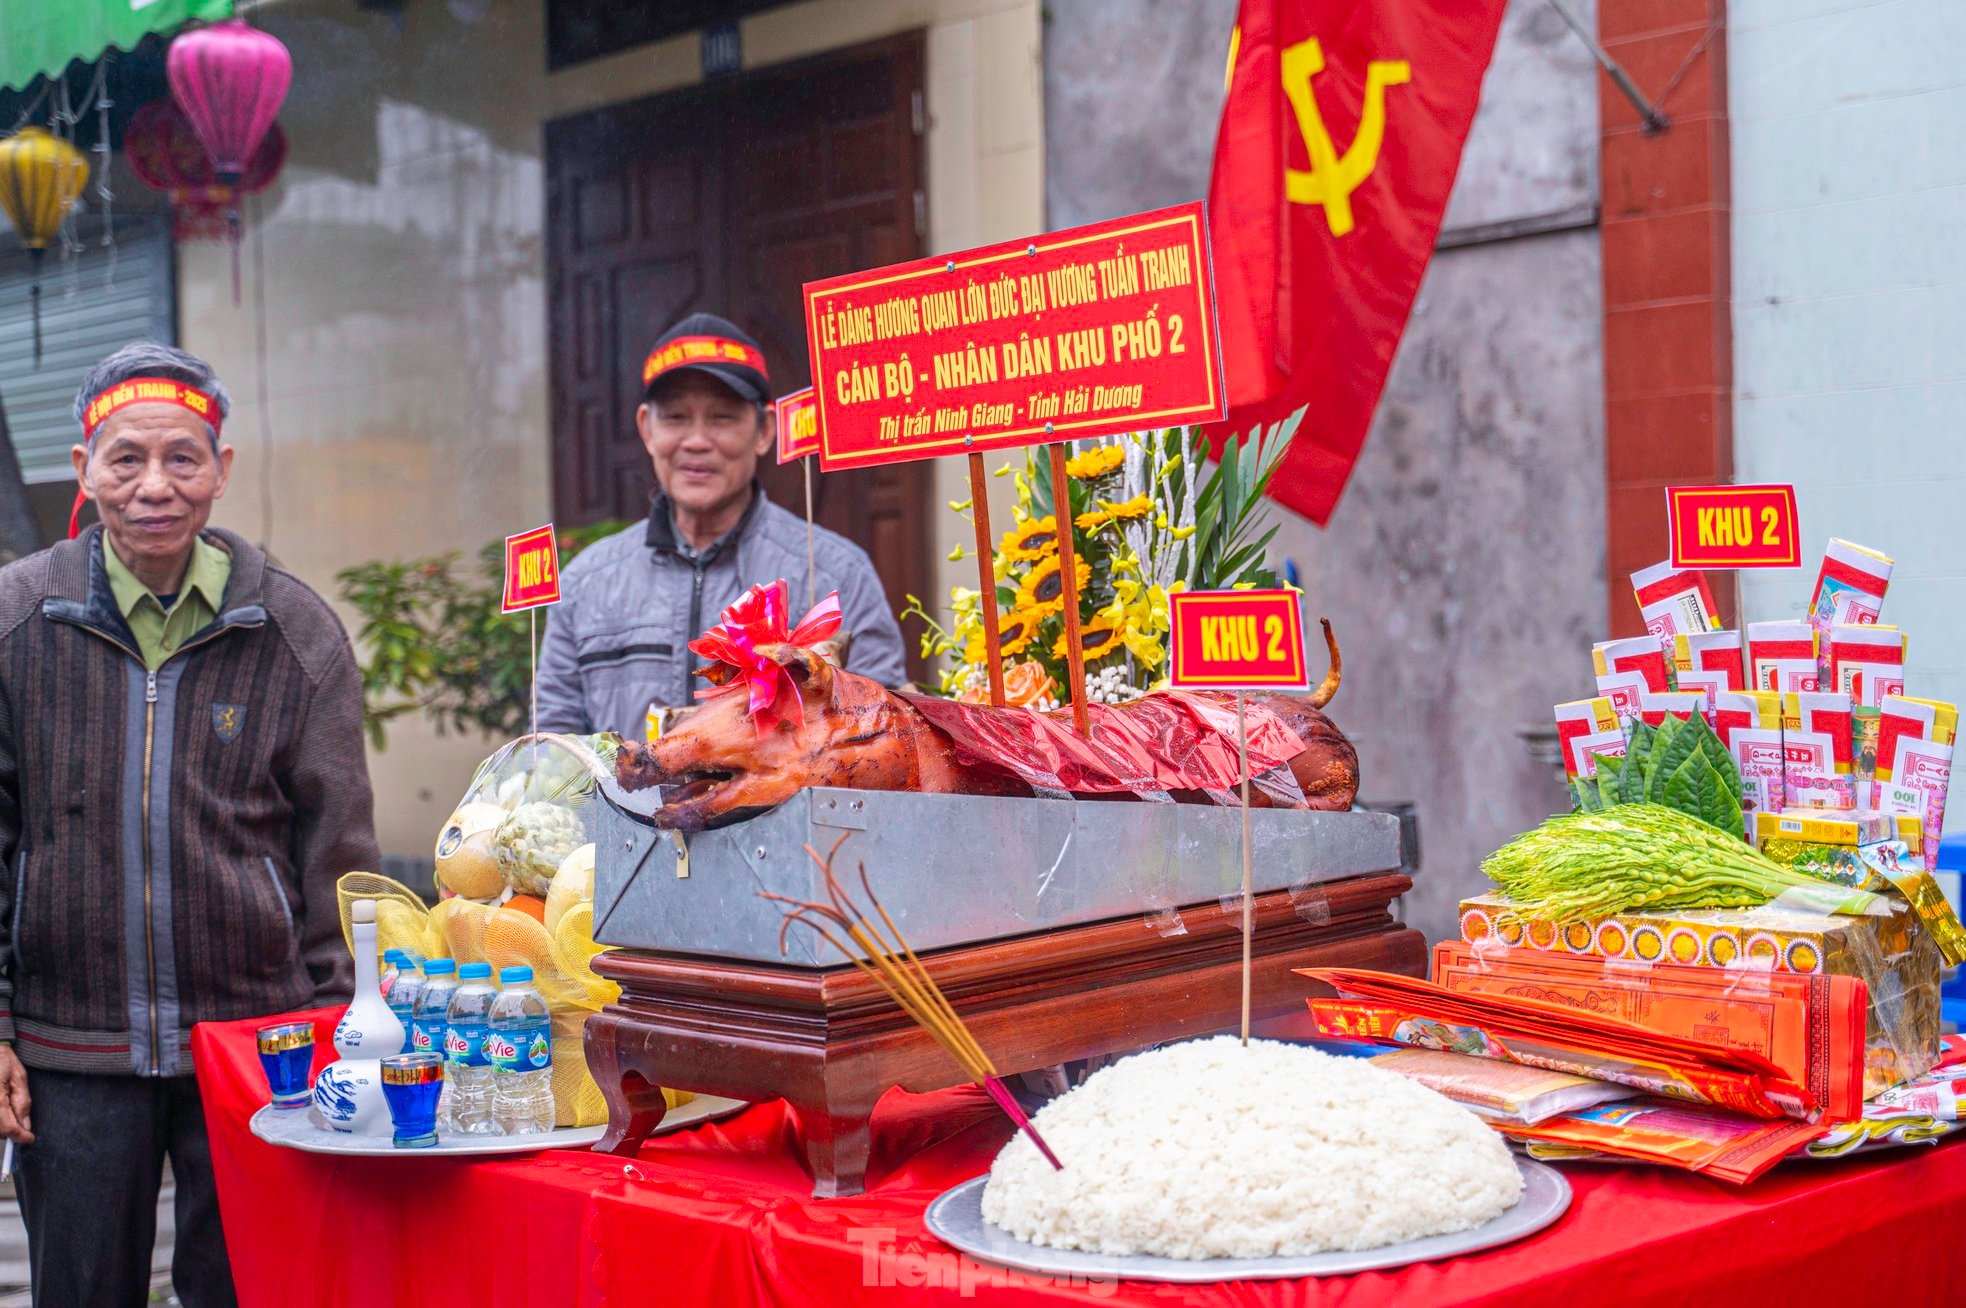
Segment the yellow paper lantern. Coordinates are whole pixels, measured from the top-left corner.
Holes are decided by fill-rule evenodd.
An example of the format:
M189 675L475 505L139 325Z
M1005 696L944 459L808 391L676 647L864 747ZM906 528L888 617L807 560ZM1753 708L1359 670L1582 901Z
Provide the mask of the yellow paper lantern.
M34 354L37 367L42 354L39 312L41 261L46 248L57 233L63 219L87 183L90 169L84 154L66 140L31 125L0 141L0 209L4 210L23 246L31 252L34 278L32 283Z

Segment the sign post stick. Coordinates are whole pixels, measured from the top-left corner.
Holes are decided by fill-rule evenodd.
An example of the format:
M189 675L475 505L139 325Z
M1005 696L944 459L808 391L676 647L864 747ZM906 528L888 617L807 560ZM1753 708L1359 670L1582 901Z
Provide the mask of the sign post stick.
M807 543L808 601L808 611L816 605L815 543L812 460L804 457L801 461L803 473Z
M1244 691L1237 690L1236 703L1241 809L1242 896L1243 900L1240 1029L1242 1044L1246 1047L1250 1039L1253 935L1253 885L1250 801L1250 772Z
M1243 1045L1249 1042L1252 1011L1254 909L1250 755L1246 692L1251 689L1302 690L1309 682L1299 593L1290 589L1176 593L1169 598L1170 643L1169 684L1176 689L1230 690L1234 692L1241 817L1242 897L1242 943L1240 1029Z
M500 612L510 614L524 609L529 613L529 661L531 669L530 712L531 735L538 735L537 693L538 643L537 615L539 607L559 602L561 598L560 573L556 533L550 524L505 538L504 581ZM537 740L533 744L536 764Z
M995 707L1004 707L1006 700L1000 649L999 617L997 605L992 536L988 510L986 478L982 454L973 451L968 454L968 472L976 539L976 546L990 703Z
M1075 727L1081 735L1090 735L1087 709L1075 560L1071 503L1064 442L1054 442L1048 446L1060 563L1070 695Z

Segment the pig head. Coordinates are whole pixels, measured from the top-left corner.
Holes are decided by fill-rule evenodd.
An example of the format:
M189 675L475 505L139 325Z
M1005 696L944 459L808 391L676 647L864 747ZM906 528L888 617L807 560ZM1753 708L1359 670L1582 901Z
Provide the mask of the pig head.
M759 652L786 670L799 692L804 723L781 722L761 735L748 712L747 698L741 690L711 698L653 744L624 743L617 758L617 777L625 790L666 787L655 825L691 833L744 812L772 807L810 786L977 793L980 786L954 760L951 748L910 706L875 682L840 669L816 653L792 644L761 646Z

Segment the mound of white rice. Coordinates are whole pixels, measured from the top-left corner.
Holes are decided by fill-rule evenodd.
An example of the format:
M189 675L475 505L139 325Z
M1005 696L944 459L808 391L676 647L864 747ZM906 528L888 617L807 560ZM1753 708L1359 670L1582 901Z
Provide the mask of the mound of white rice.
M1055 1171L1020 1131L996 1158L981 1202L985 1219L1026 1243L1112 1255L1147 1254L1183 1259L1246 1258L1371 1248L1475 1227L1510 1209L1521 1197L1521 1178L1502 1139L1471 1113L1419 1084L1366 1062L1287 1044L1220 1037L1174 1045L1131 1057L1100 1071L1035 1114L1034 1123L1065 1167Z

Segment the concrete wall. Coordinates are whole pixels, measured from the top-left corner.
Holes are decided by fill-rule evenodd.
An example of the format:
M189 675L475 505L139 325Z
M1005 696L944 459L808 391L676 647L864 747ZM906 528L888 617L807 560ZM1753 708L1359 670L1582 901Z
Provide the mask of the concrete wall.
M1957 702L1966 696L1965 519L1955 509L1966 486L1966 444L1958 437L1957 406L1966 400L1966 279L1960 272L1960 234L1966 217L1966 66L1966 6L1904 0L1731 0L1729 17L1730 111L1732 121L1736 466L1739 480L1796 483L1806 568L1741 574L1747 618L1766 620L1798 615L1806 608L1823 542L1835 535L1880 549L1897 559L1882 619L1909 632L1909 693ZM1951 831L1962 829L1962 805L1952 805Z
M504 0L488 5L411 4L399 17L363 12L344 0L289 0L254 16L291 47L297 75L282 121L292 147L282 182L267 197L254 239L264 242L266 405L259 404L252 245L246 250L247 301L235 308L224 247L193 245L181 249L181 343L215 361L239 400L228 432L239 446L238 476L216 520L269 543L281 561L326 595L338 569L362 560L467 550L550 515L541 124L552 118L654 94L698 79L698 40L686 36L546 75L541 0ZM917 28L927 33L926 144L928 243L936 252L1024 234L1042 227L1042 142L1037 0L810 0L743 21L744 59L756 67ZM384 851L424 857L488 742L440 738L423 723L404 722L371 760ZM969 530L951 515L937 515L940 557ZM961 498L959 471L951 460L938 499Z
M1481 885L1477 864L1485 852L1564 804L1548 767L1532 761L1516 731L1549 725L1552 704L1589 691L1589 645L1604 627L1602 394L1595 93L1590 56L1542 0L1512 2L1448 214L1446 233L1424 283L1364 454L1328 531L1291 516L1277 540L1276 555L1298 561L1313 610L1333 618L1350 669L1333 714L1360 745L1366 799L1411 800L1419 805L1425 865L1406 916L1434 938L1454 933L1454 904ZM1228 0L1049 0L1045 33L1047 193L1051 225L1089 221L1205 193L1235 4Z

